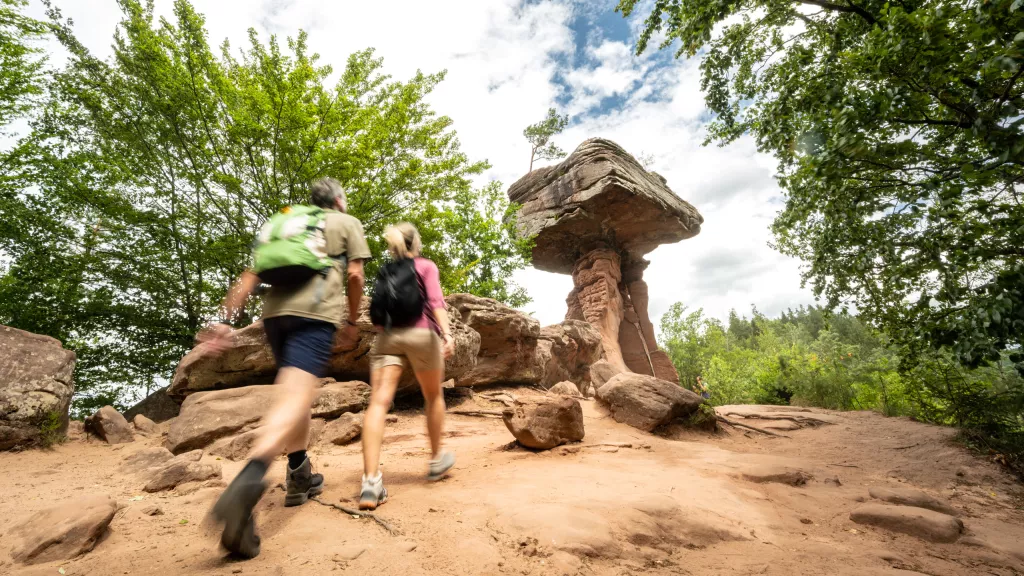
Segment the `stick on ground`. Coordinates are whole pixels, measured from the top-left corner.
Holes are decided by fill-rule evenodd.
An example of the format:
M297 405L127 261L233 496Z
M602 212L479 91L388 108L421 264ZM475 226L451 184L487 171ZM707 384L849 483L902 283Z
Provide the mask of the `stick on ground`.
M503 417L503 411L491 410L467 410L454 409L447 412L448 414L468 416L485 417Z
M317 502L322 505L334 508L348 514L355 516L371 518L393 536L398 536L402 533L389 523L373 513L355 509L323 501L317 497L309 499Z

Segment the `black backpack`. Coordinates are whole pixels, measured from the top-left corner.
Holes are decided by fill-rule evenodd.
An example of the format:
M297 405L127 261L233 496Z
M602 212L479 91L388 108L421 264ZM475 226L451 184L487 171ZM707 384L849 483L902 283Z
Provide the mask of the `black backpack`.
M392 261L382 266L378 271L370 307L370 314L372 323L388 329L394 327L405 327L413 325L423 314L425 299L413 258Z

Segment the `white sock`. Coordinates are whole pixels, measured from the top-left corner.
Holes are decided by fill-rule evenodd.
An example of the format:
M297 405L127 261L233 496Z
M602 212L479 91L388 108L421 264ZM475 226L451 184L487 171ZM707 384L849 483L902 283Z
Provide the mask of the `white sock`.
M362 482L366 483L368 482L374 484L379 484L382 480L382 472L378 471L375 477L367 477L364 473L362 477Z

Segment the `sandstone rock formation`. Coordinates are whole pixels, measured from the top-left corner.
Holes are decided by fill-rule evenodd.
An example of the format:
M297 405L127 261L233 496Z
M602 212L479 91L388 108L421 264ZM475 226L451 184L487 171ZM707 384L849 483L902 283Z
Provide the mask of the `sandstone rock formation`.
M132 420L139 415L145 416L154 422L159 423L166 421L177 416L180 411L180 403L171 398L168 394L168 388L164 387L150 394L137 404L125 411L124 415L126 419Z
M328 381L320 390L317 398L312 408L312 416L316 418L333 419L350 412L360 412L368 405L370 394L370 386L363 382L358 381L338 382Z
M262 322L257 322L235 332L235 339L232 346L219 356L204 354L201 347L192 350L179 363L167 393L180 401L193 392L234 388L256 384L269 384L273 382L276 370L272 353L265 337ZM337 336L335 352L332 356L327 373L338 380L369 380L369 351L375 336L368 312L369 301L364 298L358 325L360 329L359 337L355 344L340 346L340 330ZM458 376L474 366L479 347L479 335L469 329L455 316L452 320L452 333L456 343L456 352L446 363L446 373L449 378ZM411 373L402 378L404 383L413 384Z
M596 391L598 399L608 405L615 420L649 432L679 417L691 414L698 409L703 400L700 396L673 383L650 376L630 373L621 373L612 378Z
M870 487L869 491L870 497L889 503L897 505L929 509L934 511L953 516L959 515L958 511L947 503L931 495L917 489L896 487L891 488L881 487Z
M155 434L159 432L159 429L156 423L142 414L138 414L132 419L132 423L136 432L146 435L149 434Z
M134 435L133 428L121 414L111 406L104 406L84 421L86 431L95 435L104 440L109 444L120 444L134 441Z
M549 393L554 395L558 395L578 398L583 397L578 387L574 383L567 381L563 381L550 388Z
M73 390L74 352L64 349L59 341L51 337L34 334L6 326L0 326L0 451L51 440L64 434L68 424L68 412ZM42 437L50 434L48 440Z
M233 461L239 461L243 460L247 457L259 436L259 429L253 429L234 436L222 438L214 442L207 450L211 455L223 457Z
M117 502L106 495L98 496L79 496L62 502L48 509L36 513L11 528L4 537L12 540L11 556L17 563L36 564L71 559L91 550L107 529L117 510Z
M503 412L503 419L506 426L520 444L526 447L536 449L550 449L569 442L582 440L585 434L582 408L575 398L553 396L517 400L514 405L506 408Z
M602 138L584 141L566 160L557 165L534 170L511 186L508 192L510 200L522 205L517 220L518 233L525 237L534 236L533 265L542 270L573 275L574 288L567 299L568 308L567 319L586 320L599 330L606 359L616 372L631 371L678 383L678 376L668 357L658 349L648 311L648 289L642 275L648 263L643 257L659 245L683 240L699 233L703 219L693 206L677 197L658 175L646 171L635 159L614 143Z
M562 381L571 381L580 385L588 384L590 378L589 365L600 357L601 350L598 332L585 322L568 320L563 323L542 328L536 319L491 299L456 293L448 298L449 305L461 318L466 325L480 335L480 347L475 366L461 375L454 377L456 386L476 386L497 383L535 385L548 388Z
M123 474L133 474L161 465L175 457L168 449L161 447L150 447L133 453L127 456L122 463L119 470Z

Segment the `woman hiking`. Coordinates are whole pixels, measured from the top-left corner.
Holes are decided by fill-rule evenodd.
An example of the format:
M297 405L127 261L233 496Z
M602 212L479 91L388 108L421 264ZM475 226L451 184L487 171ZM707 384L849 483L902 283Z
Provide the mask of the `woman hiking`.
M379 465L386 416L396 392L397 385L405 367L411 366L423 394L431 451L427 479L432 481L441 479L455 464L454 454L441 448L442 429L446 410L442 389L444 362L455 350L436 264L420 256L421 240L417 229L411 223L401 223L386 229L385 238L392 262L381 268L370 313L378 333L370 352L372 394L364 419L362 438L364 468L359 504L360 509L372 510L387 501L388 494L384 487Z

